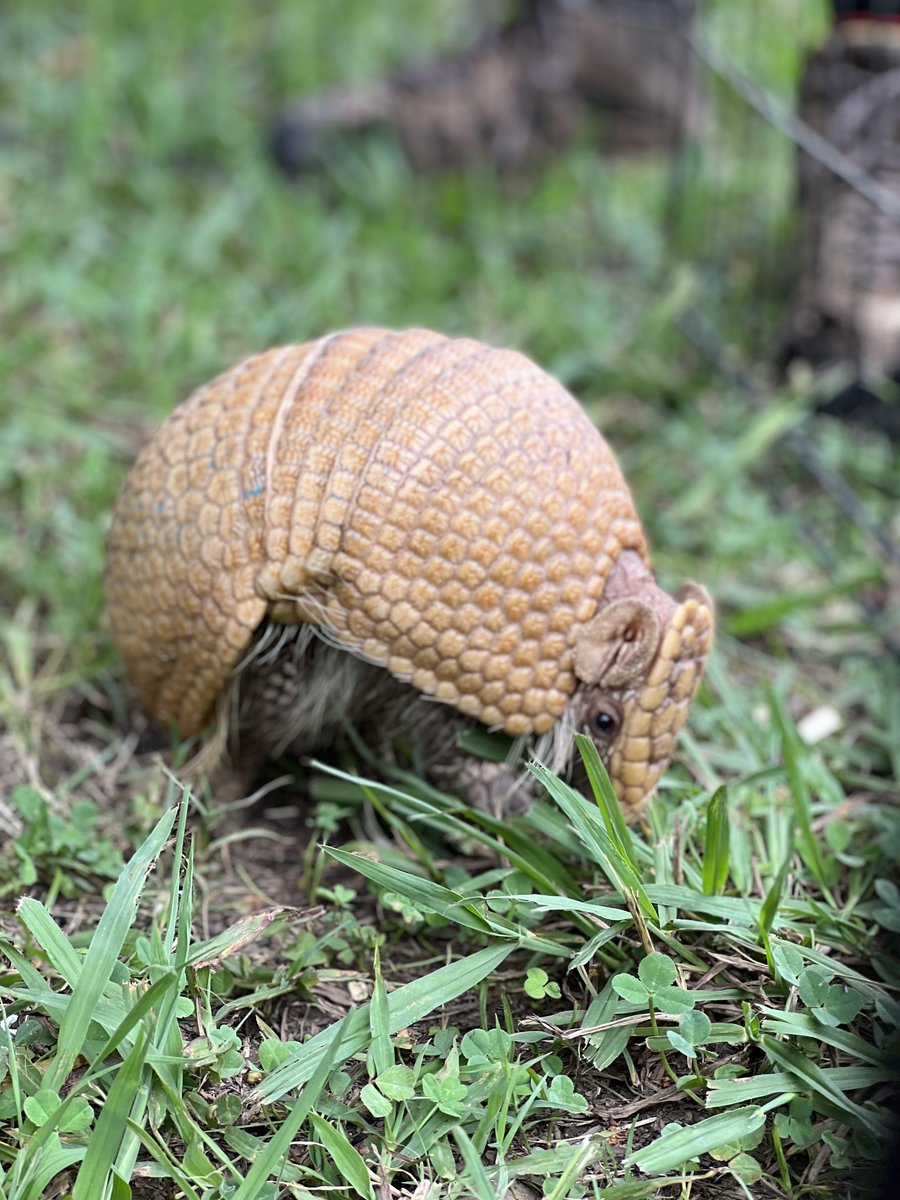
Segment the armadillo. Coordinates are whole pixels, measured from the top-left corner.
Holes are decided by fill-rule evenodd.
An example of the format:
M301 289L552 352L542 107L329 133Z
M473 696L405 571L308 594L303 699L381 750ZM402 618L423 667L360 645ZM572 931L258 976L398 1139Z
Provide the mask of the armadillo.
M572 764L572 733L587 732L596 743L627 817L638 816L669 762L712 645L713 613L707 592L690 582L672 597L656 584L633 500L611 448L567 389L520 353L428 331L359 328L256 354L202 387L172 412L140 454L116 502L108 542L106 594L110 631L142 707L186 738L229 720L228 761L235 771L257 769L263 756L279 752L310 753L342 739L349 723L383 754L404 737L417 747L422 770L476 803L502 809L522 773L514 763L483 763L462 753L457 735L466 725L502 731L560 771Z

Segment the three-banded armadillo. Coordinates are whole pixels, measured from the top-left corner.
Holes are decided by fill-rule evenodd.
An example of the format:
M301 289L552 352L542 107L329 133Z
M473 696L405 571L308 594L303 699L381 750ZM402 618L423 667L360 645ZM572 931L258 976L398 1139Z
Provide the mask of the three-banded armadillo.
M265 754L287 748L308 753L341 738L349 721L383 754L401 734L418 749L425 772L449 782L478 803L501 807L517 771L509 765L472 763L455 744L459 726L482 724L531 741L556 770L571 760L573 731L593 735L628 816L638 814L667 764L701 675L712 637L712 608L704 589L689 583L673 599L655 584L632 499L610 448L566 389L521 354L425 331L360 328L256 355L199 390L173 412L139 456L117 501L109 537L106 588L110 629L142 706L185 736L199 732L217 711L231 713L230 753L236 769L256 768Z

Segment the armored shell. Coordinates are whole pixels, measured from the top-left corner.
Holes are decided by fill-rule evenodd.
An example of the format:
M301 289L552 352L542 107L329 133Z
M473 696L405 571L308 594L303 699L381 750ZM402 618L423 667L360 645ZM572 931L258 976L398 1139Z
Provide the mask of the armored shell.
M361 328L266 352L241 363L192 395L171 414L139 456L116 504L108 543L107 602L111 632L144 708L186 736L201 729L264 619L285 624L310 623L322 636L470 717L515 735L546 732L560 719L576 686L574 659L579 630L593 618L613 563L626 548L646 562L645 542L631 497L611 450L568 391L521 354L423 330Z

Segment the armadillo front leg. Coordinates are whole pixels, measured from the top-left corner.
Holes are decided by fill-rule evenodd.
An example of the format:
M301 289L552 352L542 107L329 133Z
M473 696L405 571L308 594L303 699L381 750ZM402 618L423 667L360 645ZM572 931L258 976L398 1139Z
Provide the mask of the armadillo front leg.
M353 725L367 695L381 686L384 673L320 641L308 625L263 624L244 663L239 667L234 680L232 722L228 742L232 768L244 778L258 773L266 759L286 753L299 757L325 752L343 740L348 723Z
M472 758L458 747L458 733L474 723L447 706L424 699L415 689L315 636L308 626L281 626L270 624L261 629L250 655L236 677L236 717L228 739L232 783L250 785L267 759L287 752L293 757L313 756L332 750L347 738L348 727L353 727L380 760L396 762L399 745L407 746L415 765L436 785L477 807L496 816L525 805L526 790L522 776L511 764L487 762Z
M454 761L434 771L435 783L445 780L448 789L467 801L470 806L496 818L508 817L524 811L531 800L530 780L523 770L508 762L496 762L480 760L459 753Z

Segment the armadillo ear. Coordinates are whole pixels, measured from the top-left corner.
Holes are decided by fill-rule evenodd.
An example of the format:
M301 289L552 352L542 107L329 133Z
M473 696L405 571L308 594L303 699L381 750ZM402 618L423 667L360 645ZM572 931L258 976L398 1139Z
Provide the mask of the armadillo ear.
M623 597L606 605L583 628L575 648L575 672L579 679L588 684L621 687L644 674L656 655L661 635L661 622L653 609L643 601Z
M701 605L712 610L713 603L709 594L705 588L693 581L688 581L678 589L675 595L675 599L681 603L691 599L695 600L699 606Z

